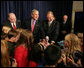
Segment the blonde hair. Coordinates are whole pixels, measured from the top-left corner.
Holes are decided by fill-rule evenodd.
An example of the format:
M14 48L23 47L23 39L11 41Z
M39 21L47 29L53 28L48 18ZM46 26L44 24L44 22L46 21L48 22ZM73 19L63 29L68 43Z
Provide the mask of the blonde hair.
M76 50L81 51L79 38L74 34L70 33L72 34L67 34L65 37L65 41L69 42L68 43L68 48L69 48L67 52L67 54L71 54L74 53L72 52Z
M20 33L24 31L24 30L25 29L19 28L15 30Z
M79 33L76 35L80 38L83 38L83 33Z
M19 46L22 42L20 41L25 41L26 47L31 47L33 43L34 40L33 35L33 33L29 30L20 28L15 31L19 32L21 37L24 37L20 39L19 40L19 44L18 44ZM26 45L26 43L27 43L27 44Z
M9 13L8 16L9 19L10 17L10 15L14 15L16 17L15 13Z
M80 45L83 45L83 33L78 33L77 35L80 41Z
M2 30L4 33L8 33L12 29L9 27L8 26L3 26ZM6 31L6 32L5 31ZM8 32L7 31L8 31Z
M9 60L10 62L9 57L8 51L7 42L5 40L1 40L1 67L10 67L10 63Z

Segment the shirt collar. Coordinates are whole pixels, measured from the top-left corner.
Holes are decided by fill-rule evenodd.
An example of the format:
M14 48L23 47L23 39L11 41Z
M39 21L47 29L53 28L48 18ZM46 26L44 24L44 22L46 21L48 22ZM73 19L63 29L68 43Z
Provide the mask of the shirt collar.
M12 27L13 27L13 23L11 23ZM14 23L15 27L16 25L16 23Z
M31 19L31 25L32 27L32 23L34 19ZM36 21L36 19L34 23L35 25Z

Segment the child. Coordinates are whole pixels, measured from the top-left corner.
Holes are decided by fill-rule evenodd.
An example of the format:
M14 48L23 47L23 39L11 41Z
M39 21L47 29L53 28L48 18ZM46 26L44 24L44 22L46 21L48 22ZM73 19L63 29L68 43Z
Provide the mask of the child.
M42 56L43 50L44 50L43 46L37 45L36 45L31 49L30 54L30 60L28 66L29 67L36 67L41 64Z
M46 63L45 67L56 67L57 65L58 60L61 58L61 50L58 46L54 45L52 46L53 45L49 46L48 46L44 52L44 56Z

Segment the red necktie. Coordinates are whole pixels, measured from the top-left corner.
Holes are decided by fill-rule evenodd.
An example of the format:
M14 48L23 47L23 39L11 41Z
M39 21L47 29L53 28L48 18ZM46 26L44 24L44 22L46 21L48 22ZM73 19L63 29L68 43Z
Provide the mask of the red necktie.
M13 22L13 29L16 30L16 27Z
M33 20L32 25L32 32L33 32L35 24L34 25L35 20Z

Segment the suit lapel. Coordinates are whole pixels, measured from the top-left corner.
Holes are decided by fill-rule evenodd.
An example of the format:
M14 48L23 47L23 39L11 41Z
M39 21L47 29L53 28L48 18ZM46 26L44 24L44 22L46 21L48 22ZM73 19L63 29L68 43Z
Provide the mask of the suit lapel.
M16 19L16 30L18 27L18 23Z
M46 25L45 29L46 27L49 32L49 27L50 29L48 22L48 20L46 24L47 26Z
M13 28L10 21L9 20L9 25L13 30Z
M49 34L53 29L54 21L53 21L50 26L49 29Z
M33 32L35 31L38 25L38 21L36 21L35 24Z

